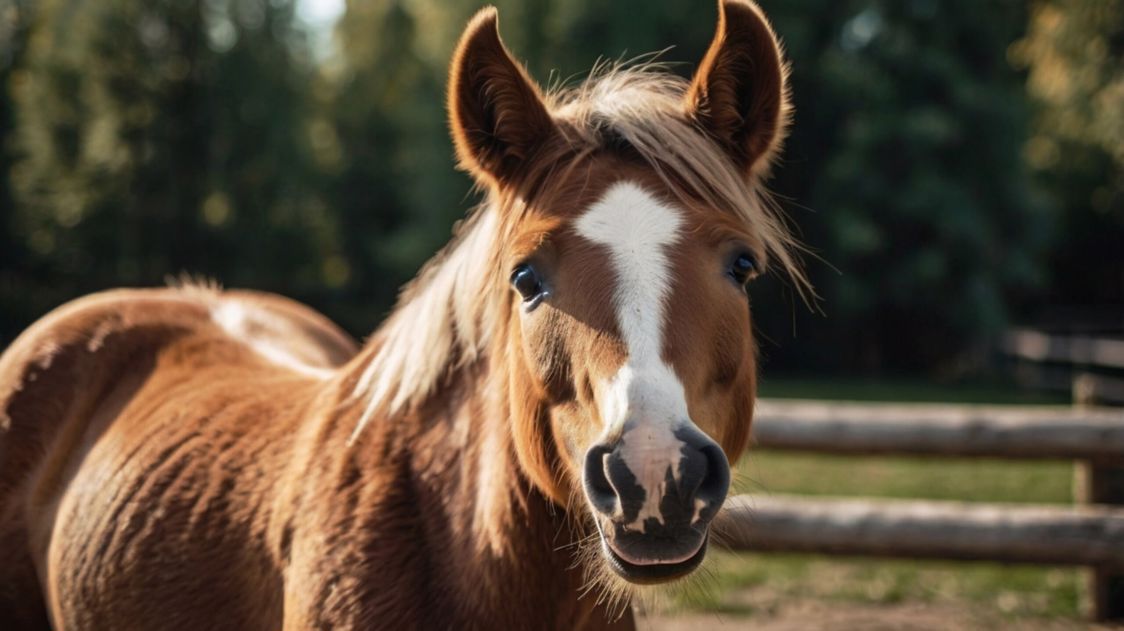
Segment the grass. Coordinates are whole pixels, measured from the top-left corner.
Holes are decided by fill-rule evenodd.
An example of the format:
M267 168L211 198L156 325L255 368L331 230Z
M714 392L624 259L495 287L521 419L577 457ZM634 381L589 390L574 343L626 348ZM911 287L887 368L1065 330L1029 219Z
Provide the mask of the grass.
M857 457L773 452L755 449L747 455L737 469L734 488L737 493L857 496L998 502L1072 503L1072 463L1068 461L1021 461L1013 462L985 459L956 459L863 456Z
M810 555L717 553L709 562L710 579L706 581L707 589L694 590L684 595L675 606L681 609L706 610L732 615L767 615L793 601L815 599L831 602L879 605L914 604L932 604L985 611L1003 618L1076 618L1078 614L1083 580L1079 572L1069 568L1047 568L981 563L969 564L943 561L875 560L819 557Z
M926 603L975 609L1007 618L1078 618L1083 578L1079 569L933 561L866 559L780 554L734 554L715 551L706 590L693 590L676 601L674 608L761 615L798 599L871 604ZM849 457L752 450L738 466L734 491L741 493L863 496L992 502L1072 503L1072 463L1067 461L1010 462L986 459L944 459L901 457ZM764 397L904 401L1041 404L1065 404L1064 397L1026 393L995 384L939 386L915 382L849 381L772 381L761 384Z

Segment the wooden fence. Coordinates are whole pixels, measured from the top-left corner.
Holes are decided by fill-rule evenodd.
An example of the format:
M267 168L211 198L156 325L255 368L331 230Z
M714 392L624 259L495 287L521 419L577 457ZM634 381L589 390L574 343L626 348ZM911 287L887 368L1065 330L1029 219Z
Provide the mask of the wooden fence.
M1087 401L1099 401L1116 405L1124 404L1124 338L1082 335L1056 335L1033 329L1017 328L1006 332L998 342L998 351L1015 361L1014 374L1017 380L1027 386L1058 391L1072 391L1077 399Z
M805 498L759 495L733 497L715 532L734 549L749 551L785 551L856 555L951 559L1090 566L1091 613L1099 620L1124 619L1124 409L1094 408L871 404L803 401L760 401L754 424L756 447L838 454L901 454L951 457L1056 458L1077 460L1080 506L1061 506L924 501Z

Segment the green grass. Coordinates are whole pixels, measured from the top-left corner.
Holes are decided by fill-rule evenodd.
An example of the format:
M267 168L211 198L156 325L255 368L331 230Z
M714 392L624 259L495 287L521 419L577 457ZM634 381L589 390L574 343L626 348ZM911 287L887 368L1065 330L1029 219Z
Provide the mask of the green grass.
M875 604L930 603L969 608L1005 618L1078 618L1083 578L1079 569L931 561L868 559L780 554L729 554L715 551L709 570L708 589L693 590L678 601L676 607L739 614L763 614L794 599L811 598L829 601ZM734 490L739 493L862 496L993 502L1072 503L1072 464L1067 461L1004 461L985 459L950 459L899 457L849 457L754 450L738 465ZM1065 397L1026 393L995 384L939 386L919 382L829 381L772 381L761 384L762 397L984 403L1065 404Z
M767 614L787 603L804 599L817 599L831 602L885 605L919 603L972 608L1004 618L1076 618L1079 614L1079 604L1083 581L1079 571L1067 568L1048 568L980 563L898 560L872 560L781 554L734 554L718 552L708 563L710 575L703 589L692 590L680 599L676 608L712 611L733 615Z
M766 494L801 494L823 496L861 496L999 502L1072 503L1072 463L1068 461L1022 461L1012 462L987 459L954 459L864 456L860 457L836 456L751 450L736 469L734 490L739 493Z

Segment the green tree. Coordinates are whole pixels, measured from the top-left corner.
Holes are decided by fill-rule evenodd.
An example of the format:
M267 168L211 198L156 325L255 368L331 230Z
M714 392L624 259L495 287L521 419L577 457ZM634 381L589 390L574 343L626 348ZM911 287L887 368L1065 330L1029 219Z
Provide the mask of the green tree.
M16 272L21 261L25 260L26 253L14 230L15 214L15 198L11 178L11 169L16 160L16 148L11 141L15 128L14 102L10 86L21 77L18 71L26 43L30 9L24 0L1 0L0 5L0 347L4 346L5 332L18 329L35 315L25 301L16 298L29 292L29 288L24 278Z
M1056 198L1063 211L1059 232L1067 237L1051 256L1052 286L1048 302L1070 306L1101 307L1108 322L1119 327L1119 315L1124 307L1124 110L1124 1L1053 0L1034 3L1027 35L1012 47L1012 57L1029 71L1027 87L1036 107L1031 136L1024 151L1028 162Z
M824 295L825 318L806 316L796 308L798 337L792 340L791 312L762 313L763 325L774 339L781 339L791 366L837 369L846 366L877 370L948 368L986 343L1008 322L1013 308L1045 285L1043 257L1050 242L1051 211L1020 159L1028 117L1020 73L1006 61L1007 46L1025 30L1025 8L1019 3L938 2L803 2L766 2L792 59L796 120L774 187L788 199L810 245L839 273L814 262L811 269Z
M13 120L0 99L0 126L15 124L11 176L19 204L5 204L0 304L21 325L60 301L90 290L122 284L152 284L181 271L209 274L229 284L272 289L309 301L363 335L390 306L398 287L448 238L452 224L475 202L468 177L455 171L445 122L444 85L451 48L479 2L467 0L352 0L335 30L335 53L322 61L309 53L289 0L41 0L18 66L3 65L17 103ZM766 356L776 369L927 370L956 366L1027 308L1048 299L1124 301L1118 243L1121 234L1120 1L1043 0L1032 7L1015 1L763 0L792 60L796 123L771 185L818 258L808 261L827 316L810 313L776 280L756 284L752 293ZM714 32L715 7L691 2L499 0L503 38L547 86L581 80L598 58L626 58L675 46L663 55L675 71L690 75ZM1061 93L1047 76L1075 77ZM1071 234L1081 247L1062 247ZM1027 85L1038 105L1029 107Z
M45 2L39 6L27 51L24 77L17 89L18 142L23 158L13 173L20 199L15 224L31 250L22 271L35 279L37 289L29 298L38 313L74 295L110 286L160 283L165 276L188 272L212 276L230 284L277 289L298 295L321 282L317 262L334 237L335 227L310 193L303 148L304 78L309 72L295 61L294 47L300 46L289 3L258 0L207 1L197 0L87 0L80 2Z
M319 84L322 116L312 122L315 151L333 211L342 226L341 255L335 264L346 276L346 297L338 312L351 330L364 334L370 332L392 304L400 286L415 274L420 265L449 238L451 225L463 212L467 181L456 174L445 135L443 87L434 68L419 57L417 20L406 2L352 2L336 29L338 57L330 62Z

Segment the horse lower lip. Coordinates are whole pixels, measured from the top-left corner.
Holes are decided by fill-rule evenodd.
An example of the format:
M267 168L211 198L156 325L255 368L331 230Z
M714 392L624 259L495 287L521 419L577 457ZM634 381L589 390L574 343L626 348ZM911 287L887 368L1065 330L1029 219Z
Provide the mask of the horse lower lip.
M641 566L676 565L689 561L697 555L705 543L707 537L702 537L694 547L687 551L668 556L648 558L635 557L622 551L611 542L606 540L606 544L612 553L622 560L632 565Z
M618 574L630 582L638 584L657 584L685 576L695 569L702 561L706 547L706 536L702 541L694 553L685 560L678 562L670 562L664 560L647 564L635 564L621 557L606 540L602 539L603 551L610 566Z

